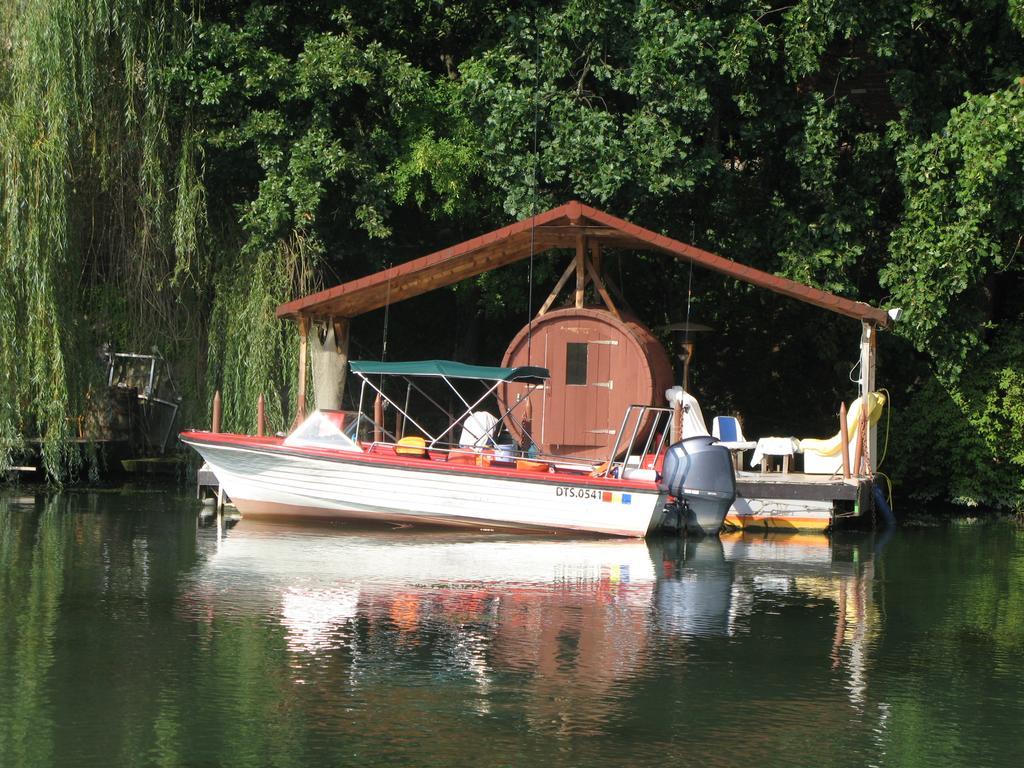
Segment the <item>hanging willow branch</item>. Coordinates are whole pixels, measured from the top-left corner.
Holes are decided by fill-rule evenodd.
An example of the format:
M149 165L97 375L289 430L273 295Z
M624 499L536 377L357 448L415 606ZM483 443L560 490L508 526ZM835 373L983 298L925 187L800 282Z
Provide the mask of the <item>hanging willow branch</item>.
M199 154L186 120L173 109L168 73L190 44L193 18L171 1L0 0L0 467L6 465L27 436L41 437L44 464L49 477L59 479L75 468L79 453L72 449L84 397L96 372L95 351L102 341L134 346L157 336L177 340L198 337L193 313L180 311L180 293L169 290L175 274L195 268L206 215Z
M269 247L259 247L253 244L243 251L238 269L224 272L218 276L215 293L216 297L210 324L208 390L221 389L223 397L223 428L228 431L253 432L256 426L256 404L260 394L265 394L267 427L272 431L287 429L296 407L298 338L291 324L283 324L275 317L275 309L283 297L306 294L313 290L315 267L319 254L319 242L300 232Z

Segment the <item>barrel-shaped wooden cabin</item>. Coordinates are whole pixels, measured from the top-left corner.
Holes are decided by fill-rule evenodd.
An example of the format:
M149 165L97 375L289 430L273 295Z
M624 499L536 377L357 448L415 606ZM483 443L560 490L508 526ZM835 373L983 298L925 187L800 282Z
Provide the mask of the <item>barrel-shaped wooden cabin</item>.
M530 433L542 453L596 459L606 459L626 409L633 404L661 404L665 392L673 383L673 370L664 347L642 323L627 315L617 316L605 308L569 308L549 312L521 330L510 343L502 362L503 367L538 365L549 369L550 377L542 391L531 397ZM502 390L503 410L514 401L523 385L510 384ZM517 423L508 426L518 441L524 439Z

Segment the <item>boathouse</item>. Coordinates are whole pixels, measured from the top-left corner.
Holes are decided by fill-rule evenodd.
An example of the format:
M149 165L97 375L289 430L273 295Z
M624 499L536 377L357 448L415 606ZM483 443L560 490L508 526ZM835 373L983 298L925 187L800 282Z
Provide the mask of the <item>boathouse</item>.
M600 269L604 248L657 252L856 320L860 322L861 395L875 390L876 331L892 322L887 311L737 263L729 259L641 227L575 200L550 210L436 252L280 305L277 317L297 320L300 337L298 414L305 414L307 357L311 350L317 403L325 407L339 407L348 355L349 325L353 318L551 250L571 250L574 256L541 306L533 323L513 338L504 356L503 365L534 364L547 366L553 373L549 398L556 398L559 408L541 414L544 449L572 447L594 456L607 449L624 406L634 402L660 404L672 374L667 353L649 330L624 310L619 287ZM586 412L597 425L568 427L554 413L577 415ZM551 311L559 294L568 287L573 292L571 308ZM593 285L602 305L584 307L586 286ZM617 370L631 374L617 381L609 364L614 356ZM529 359L523 342L532 333ZM873 461L876 453L873 444L868 454Z
M340 408L348 356L350 322L353 318L551 250L571 251L572 258L531 322L511 340L502 361L505 367L530 364L547 367L552 375L539 405L530 404L529 429L541 452L599 459L607 457L624 409L633 404L664 405L664 390L674 382L668 355L653 333L629 313L620 289L601 267L605 248L659 253L855 320L859 325L859 393L866 403L875 390L877 332L889 325L898 314L746 266L722 256L644 228L577 201L571 202L439 251L280 305L277 317L296 320L300 336L299 384L296 420L306 416L306 369L311 357L317 406ZM766 491L762 486L775 480L740 479L740 492L747 498L779 498L825 502L843 501L863 510L877 458L877 428L865 421L867 436L864 476L845 481L841 478L790 478ZM504 406L518 394L511 385L498 392ZM570 294L569 307L556 308L556 300L564 291ZM588 285L600 302L585 307ZM518 425L506 424L515 436Z

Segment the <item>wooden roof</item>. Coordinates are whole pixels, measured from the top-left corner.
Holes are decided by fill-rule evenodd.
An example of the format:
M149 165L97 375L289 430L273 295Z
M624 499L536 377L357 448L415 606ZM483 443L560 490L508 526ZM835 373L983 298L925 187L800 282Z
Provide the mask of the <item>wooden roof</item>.
M756 269L643 228L576 201L571 201L548 211L414 260L280 305L276 313L279 318L309 317L315 319L334 317L350 318L460 281L529 257L532 237L534 254L556 248L575 249L581 237L608 247L660 252L771 291L853 318L887 326L890 319L884 310Z

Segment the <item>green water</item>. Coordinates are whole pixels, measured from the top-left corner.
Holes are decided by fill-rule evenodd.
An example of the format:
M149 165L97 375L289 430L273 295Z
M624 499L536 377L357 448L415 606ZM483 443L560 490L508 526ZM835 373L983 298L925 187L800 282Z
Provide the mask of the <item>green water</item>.
M199 521L195 503L169 493L78 493L47 497L0 493L0 765L322 766L370 765L693 766L937 766L1016 765L1024 742L1024 532L1007 524L907 531L884 537L735 537L686 543L503 537L399 530Z

